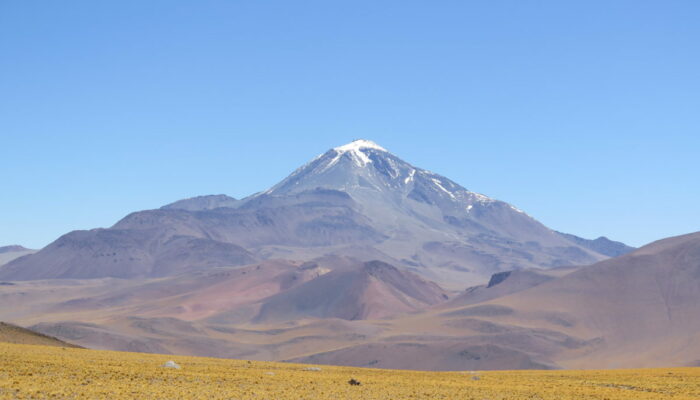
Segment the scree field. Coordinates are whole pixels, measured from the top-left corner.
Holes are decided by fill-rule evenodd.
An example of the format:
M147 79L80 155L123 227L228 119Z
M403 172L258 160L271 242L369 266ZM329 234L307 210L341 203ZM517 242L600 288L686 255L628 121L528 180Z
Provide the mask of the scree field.
M473 399L477 400L540 399L700 399L700 368L683 368L595 371L507 371L421 372L304 365L118 352L0 343L0 399L304 399ZM162 367L169 359L174 361L182 368L178 369Z

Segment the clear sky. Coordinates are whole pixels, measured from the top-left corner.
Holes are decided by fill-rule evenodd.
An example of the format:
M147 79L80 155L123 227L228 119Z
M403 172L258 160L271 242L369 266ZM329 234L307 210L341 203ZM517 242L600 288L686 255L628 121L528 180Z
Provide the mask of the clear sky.
M70 230L110 226L129 212L156 207L189 196L224 193L239 198L267 188L316 155L357 138L371 139L416 166L438 172L473 190L514 204L550 227L590 238L603 235L635 245L700 229L700 1L557 1L373 1L174 1L52 1L0 0L0 245L17 243L38 249Z

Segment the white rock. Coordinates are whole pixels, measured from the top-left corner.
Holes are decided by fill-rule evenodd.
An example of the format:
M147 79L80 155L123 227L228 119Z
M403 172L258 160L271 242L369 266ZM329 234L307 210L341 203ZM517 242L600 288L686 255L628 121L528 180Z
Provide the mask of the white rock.
M169 361L167 361L162 367L166 368L181 369L181 366L179 365L175 362L171 360Z

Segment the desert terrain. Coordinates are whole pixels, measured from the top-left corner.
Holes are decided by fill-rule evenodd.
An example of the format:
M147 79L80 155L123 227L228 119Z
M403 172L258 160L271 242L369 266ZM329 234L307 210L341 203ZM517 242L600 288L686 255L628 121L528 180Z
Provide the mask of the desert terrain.
M279 363L90 350L0 343L0 399L127 399L138 398L161 399L185 398L190 399L404 399L439 399L502 400L531 399L552 400L573 399L599 400L664 399L687 400L700 398L700 368L672 368L625 370L549 371L471 371L437 372L405 371Z

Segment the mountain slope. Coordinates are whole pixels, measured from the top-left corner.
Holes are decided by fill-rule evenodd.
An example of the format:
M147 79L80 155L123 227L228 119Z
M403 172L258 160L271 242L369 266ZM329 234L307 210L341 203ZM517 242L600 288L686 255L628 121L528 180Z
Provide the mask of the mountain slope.
M222 194L218 195L211 195L201 196L180 200L162 207L160 209L175 209L193 211L199 211L215 209L217 208L234 207L238 205L239 200Z
M519 271L495 276L490 285L481 286L421 314L400 316L392 321L393 338L387 331L378 339L334 350L296 357L292 361L393 368L398 367L442 369L445 364L460 368L490 369L543 368L620 368L700 365L700 321L697 317L700 305L700 232L655 242L626 255L575 270Z
M241 265L253 262L255 257L240 246L205 238L178 234L171 225L149 230L121 229L99 229L88 231L75 231L63 236L32 256L17 259L0 269L0 279L12 280L59 279L87 279L109 277L124 278L149 277L171 275L190 270L230 265Z
M501 272L493 275L487 284L471 287L453 298L441 307L446 308L476 304L502 297L529 289L551 280L565 275L574 271L576 268L556 268L549 270L536 270L532 269Z
M0 342L19 344L27 344L49 346L54 346L74 348L79 347L50 336L45 335L34 331L11 324L0 322Z
M700 321L697 317L700 303L700 232L654 242L626 255L584 268L558 279L543 283L531 289L495 300L491 304L513 309L513 319L522 319L528 324L536 323L550 325L545 321L536 322L527 317L534 309L541 315L559 315L567 322L558 328L586 340L595 340L598 344L595 349L582 354L575 352L560 355L562 365L569 367L603 367L688 365L700 359Z
M596 252L611 257L617 257L628 253L636 249L621 242L613 241L603 236L593 240L583 238L570 234L559 232L558 233L573 242Z

